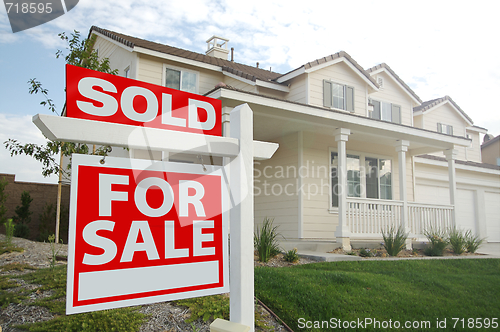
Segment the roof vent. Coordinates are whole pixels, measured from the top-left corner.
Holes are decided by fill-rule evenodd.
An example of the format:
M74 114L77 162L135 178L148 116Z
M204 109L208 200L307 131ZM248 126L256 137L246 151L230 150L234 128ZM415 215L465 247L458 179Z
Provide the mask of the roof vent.
M383 77L379 76L377 78L377 83L382 90L384 87L384 81Z
M228 59L229 50L228 49L228 44L229 40L224 38L213 35L211 38L206 41L207 43L207 48L206 55L226 60Z

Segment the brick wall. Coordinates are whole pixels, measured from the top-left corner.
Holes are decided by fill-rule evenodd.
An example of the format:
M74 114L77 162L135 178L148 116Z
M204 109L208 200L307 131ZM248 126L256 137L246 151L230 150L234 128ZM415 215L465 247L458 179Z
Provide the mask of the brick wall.
M8 184L5 189L8 196L6 203L7 210L6 217L11 219L15 214L15 208L21 204L21 195L23 191L28 191L33 200L30 206L30 211L33 212L29 225L30 229L30 239L36 239L38 235L39 225L39 216L47 203L53 203L55 208L57 200L57 184L50 184L27 182L21 182L15 181L15 175L11 174L4 174L0 173L0 179L4 179L7 180ZM70 185L62 185L62 197L61 206L69 209ZM67 242L67 234L60 233L61 237L66 244ZM5 234L5 229L3 225L1 225L0 230L1 234ZM53 228L55 234L55 219Z

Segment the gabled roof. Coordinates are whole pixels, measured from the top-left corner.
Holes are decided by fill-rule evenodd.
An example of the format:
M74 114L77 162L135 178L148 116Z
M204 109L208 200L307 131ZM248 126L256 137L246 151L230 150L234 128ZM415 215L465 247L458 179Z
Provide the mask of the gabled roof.
M93 32L97 32L130 48L139 47L183 58L221 67L223 71L233 74L252 81L260 80L270 82L277 83L273 81L282 75L268 70L237 63L232 61L218 58L166 45L149 41L93 26L90 29L89 35Z
M287 73L282 75L275 80L278 82L283 82L301 74L306 72L310 72L328 65L330 61L331 62L340 60L344 60L351 65L354 70L369 84L375 89L378 90L379 87L375 80L370 76L368 72L363 69L349 54L344 51L341 51L334 54L314 60L303 65Z
M425 112L433 109L437 106L443 103L449 102L460 114L465 119L471 124L469 125L473 125L473 122L471 118L453 101L451 97L447 96L444 96L444 97L431 100L424 102L419 106L413 108L414 113L418 112L425 113Z
M422 100L420 98L403 80L385 63L380 64L366 70L369 73L374 73L383 70L387 71L417 102L421 104L422 104Z

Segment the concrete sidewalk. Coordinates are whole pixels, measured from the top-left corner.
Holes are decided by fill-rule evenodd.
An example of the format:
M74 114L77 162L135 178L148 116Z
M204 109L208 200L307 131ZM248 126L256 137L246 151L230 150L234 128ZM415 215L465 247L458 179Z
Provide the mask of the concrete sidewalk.
M398 257L376 258L376 260L386 260L431 259L473 259L496 258L500 259L500 243L488 243L481 245L477 252L482 255L460 256L450 256L416 257ZM298 256L322 262L345 261L365 260L363 258L355 255L336 254L310 250L298 250Z

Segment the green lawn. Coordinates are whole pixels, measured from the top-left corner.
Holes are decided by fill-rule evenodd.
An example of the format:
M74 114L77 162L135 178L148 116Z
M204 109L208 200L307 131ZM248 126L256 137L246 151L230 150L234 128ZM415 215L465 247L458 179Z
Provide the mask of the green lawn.
M338 330L349 331L380 331L398 321L403 331L407 320L413 325L410 331L448 330L465 331L474 326L474 331L482 330L500 330L500 259L449 259L444 260L366 261L321 263L281 268L258 267L255 271L255 295L266 304L295 331L305 330L328 331ZM447 329L436 329L438 320L443 328L445 318ZM413 328L417 326L424 326L430 321L431 328ZM373 325L376 319L381 326ZM489 323L489 329L485 329L484 325ZM469 318L478 319L473 322Z

